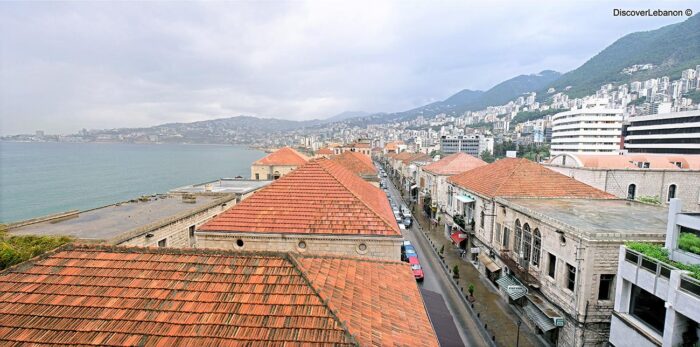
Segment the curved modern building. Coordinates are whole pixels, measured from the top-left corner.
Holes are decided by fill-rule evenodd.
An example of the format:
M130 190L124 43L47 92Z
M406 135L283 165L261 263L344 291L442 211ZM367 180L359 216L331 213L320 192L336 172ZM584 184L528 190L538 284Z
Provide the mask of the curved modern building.
M567 111L556 114L552 117L552 142L550 151L552 156L564 153L617 154L620 150L622 132L623 110L608 108L606 99L600 99L591 101L579 108L573 108Z

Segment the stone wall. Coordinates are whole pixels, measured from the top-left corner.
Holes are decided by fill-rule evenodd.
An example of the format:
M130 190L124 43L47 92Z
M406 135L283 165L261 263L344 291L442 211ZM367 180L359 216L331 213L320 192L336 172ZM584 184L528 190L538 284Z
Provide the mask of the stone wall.
M550 169L607 192L621 198L626 198L630 184L636 184L635 197L646 196L657 196L663 204L667 204L669 185L676 184L676 198L683 200L683 210L687 212L700 212L700 170L676 170L634 169L620 170L598 169L567 167L551 165L545 165Z
M331 254L347 256L361 256L396 261L400 260L400 247L403 239L399 237L338 236L301 234L269 234L247 233L201 232L196 232L197 238L197 248L212 248L234 250L292 252L315 254Z
M272 180L275 172L279 172L280 176L281 177L287 174L297 168L297 166L281 165L251 165L251 180ZM256 178L256 174L258 175Z

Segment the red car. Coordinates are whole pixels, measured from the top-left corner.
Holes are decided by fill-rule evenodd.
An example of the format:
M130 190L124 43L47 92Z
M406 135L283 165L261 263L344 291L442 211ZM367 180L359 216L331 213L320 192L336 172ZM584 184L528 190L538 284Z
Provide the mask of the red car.
M408 260L415 278L418 281L423 281L424 277L424 273L422 268L419 262L417 257L409 257Z

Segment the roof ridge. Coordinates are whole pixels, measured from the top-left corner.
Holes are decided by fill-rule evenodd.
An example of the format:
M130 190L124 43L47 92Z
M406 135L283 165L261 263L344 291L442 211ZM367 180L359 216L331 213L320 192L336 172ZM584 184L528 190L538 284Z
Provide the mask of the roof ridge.
M392 225L390 221L387 220L371 206L364 201L354 190L340 180L331 172L327 168L320 164L321 161L327 162L331 162L330 160L324 159L323 158L318 160L320 167L327 173L336 181L344 187L359 201L389 226L392 230L396 231L398 235L400 235L400 231ZM357 176L337 163L333 162L332 161L332 165L337 165L341 167L341 169L348 171L353 177ZM374 187L370 184L361 179L362 178L357 177L360 181Z
M372 263L383 264L397 264L395 265L408 264L398 260L389 260L377 258L371 258L360 256L335 254L329 253L323 253L307 254L295 252L290 252L290 254L293 254L298 257L303 258L310 258L333 259L348 260L355 261Z
M517 165L515 167L505 179L498 183L497 187L494 191L493 195L494 197L498 196L500 190L506 182L508 182L514 175L517 170L524 161L528 159L521 158L512 158L517 161Z
M345 322L341 320L336 311L331 308L329 304L330 299L325 299L321 294L320 289L316 288L306 272L307 270L296 258L292 252L288 252L286 259L299 274L306 283L311 290L319 299L322 303L325 308L327 309L331 316L339 325L345 332L350 341L357 346L359 343L356 339L354 335L350 332L349 328Z

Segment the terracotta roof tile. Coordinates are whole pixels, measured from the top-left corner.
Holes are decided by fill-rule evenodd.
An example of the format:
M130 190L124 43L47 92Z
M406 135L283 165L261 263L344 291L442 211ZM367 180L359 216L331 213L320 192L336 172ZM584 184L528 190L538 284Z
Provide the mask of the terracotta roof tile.
M439 175L454 175L482 166L487 165L487 163L480 159L462 152L457 152L425 166L421 169L424 171Z
M555 157L550 160L550 163L555 160L560 156L570 156L579 166L587 168L616 169L641 169L634 163L643 162L649 163L649 169L667 169L672 170L689 169L700 170L700 155L678 154L663 154L637 153L621 155L605 155L566 153ZM676 166L675 162L681 162L682 169Z
M351 258L317 257L296 257L282 253L257 253L226 251L67 245L33 260L0 272L0 344L108 345L115 346L146 345L267 345L298 344L436 346L437 342L409 267L401 262L376 262Z
M299 166L305 164L309 159L304 155L289 147L284 147L272 153L271 153L259 160L254 162L253 165L280 165Z
M285 233L398 236L400 232L384 192L367 182L335 161L322 158L310 162L279 179L200 227L201 231L242 232Z
M340 164L349 170L361 176L375 176L379 173L369 156L358 152L346 151L338 155L331 157L330 159Z
M333 155L334 153L334 151L327 147L325 147L320 149L315 153L318 155Z
M297 262L323 300L327 300L328 306L337 312L338 318L346 323L349 330L362 346L438 346L437 338L426 313L424 304L414 277L406 263L365 260L350 258L334 258L295 256Z
M518 158L504 158L488 165L482 166L448 178L448 181L475 193L490 197L544 197L597 198L615 198L614 196L549 169L544 166L526 159Z

